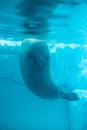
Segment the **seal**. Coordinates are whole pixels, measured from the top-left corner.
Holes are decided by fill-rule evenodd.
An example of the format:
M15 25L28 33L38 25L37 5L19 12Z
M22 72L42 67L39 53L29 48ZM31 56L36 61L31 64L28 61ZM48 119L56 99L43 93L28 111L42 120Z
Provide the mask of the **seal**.
M53 82L50 69L50 53L48 47L48 45L43 41L39 40L33 41L27 39L22 42L20 54L20 67L22 75L24 82L31 92L37 96L44 99L49 99L49 100L61 98L72 101L77 100L79 99L76 93L72 92L66 93L59 89L59 86L58 86Z

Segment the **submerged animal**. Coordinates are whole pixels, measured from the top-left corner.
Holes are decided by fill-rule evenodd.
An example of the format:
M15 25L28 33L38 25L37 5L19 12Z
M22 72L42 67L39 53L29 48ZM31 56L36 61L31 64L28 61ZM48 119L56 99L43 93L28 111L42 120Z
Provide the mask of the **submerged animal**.
M64 90L60 90L58 86L54 83L51 76L50 67L50 52L49 52L47 44L43 41L39 40L33 41L28 40L24 40L21 47L20 56L20 65L21 71L23 78L24 81L26 85L32 93L36 95L41 98L46 99L51 99L49 100L61 98L72 101L74 100L78 100L79 99L76 93L72 92L66 93L62 91Z

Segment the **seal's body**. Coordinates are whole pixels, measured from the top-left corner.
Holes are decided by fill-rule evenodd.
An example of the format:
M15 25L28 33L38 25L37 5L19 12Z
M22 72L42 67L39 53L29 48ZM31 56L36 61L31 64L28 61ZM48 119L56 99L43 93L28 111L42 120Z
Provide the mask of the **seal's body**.
M32 92L33 93L39 97L46 99L54 99L63 98L69 100L78 100L78 98L76 94L72 92L73 93L65 93L62 91L58 89L58 88L53 81L51 76L50 69L50 55L47 44L45 42L41 41L36 41L32 42L28 40L24 40L24 43L23 41L21 50L20 59L20 66L22 74L24 81L27 86Z

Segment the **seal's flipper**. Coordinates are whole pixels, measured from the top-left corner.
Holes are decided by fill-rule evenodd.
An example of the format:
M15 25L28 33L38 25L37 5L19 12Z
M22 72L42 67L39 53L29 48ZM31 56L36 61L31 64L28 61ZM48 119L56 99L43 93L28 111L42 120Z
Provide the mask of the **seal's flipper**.
M65 100L75 101L79 100L79 98L76 93L73 92L69 93L64 93L63 91L62 96L62 98L67 99Z
M30 54L29 57L33 60L34 64L36 64L39 68L43 68L45 64L45 62L42 56L41 56L37 54Z

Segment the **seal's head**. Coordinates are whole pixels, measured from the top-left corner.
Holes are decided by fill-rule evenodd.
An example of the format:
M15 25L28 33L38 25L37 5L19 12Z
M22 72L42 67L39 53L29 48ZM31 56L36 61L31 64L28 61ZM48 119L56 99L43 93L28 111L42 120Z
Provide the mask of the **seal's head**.
M20 56L22 57L19 57L23 60L24 57L24 62L21 64L25 64L28 72L29 70L32 71L32 74L33 72L35 76L35 72L37 74L44 72L42 73L47 73L47 70L49 74L50 70L50 56L49 52L48 47L45 42L40 40L32 41L28 40L24 40L22 44L21 54Z

